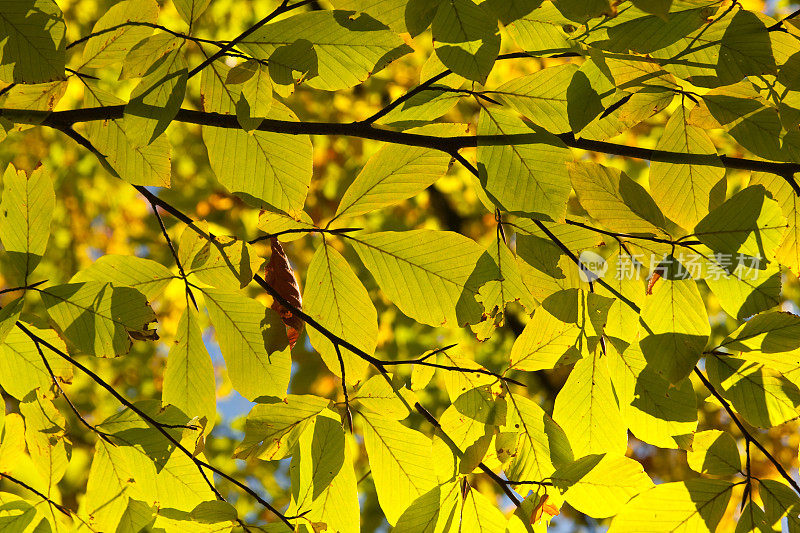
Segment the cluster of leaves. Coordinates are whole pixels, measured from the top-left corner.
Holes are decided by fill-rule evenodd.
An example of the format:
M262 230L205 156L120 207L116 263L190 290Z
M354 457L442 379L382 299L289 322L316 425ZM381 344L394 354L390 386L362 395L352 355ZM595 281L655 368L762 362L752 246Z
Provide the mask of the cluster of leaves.
M0 0L0 138L7 147L55 131L43 148L31 143L3 173L0 212L4 297L0 316L0 385L7 408L0 412L0 525L4 531L358 531L388 522L396 532L543 532L554 515L609 521L611 532L733 529L740 531L800 530L800 488L791 475L797 444L782 440L800 414L800 316L787 312L800 268L800 185L800 30L792 15L778 20L731 0L383 0L283 1L232 39L217 23L242 5L206 0L125 0L112 4L80 38L79 6L63 13L54 0ZM160 250L102 254L82 269L48 258L55 249L87 254L77 232L50 231L64 204L80 217L69 182L97 168L151 209ZM187 152L194 168L209 168L229 201L218 222L206 220L191 183L173 179L181 165L173 145ZM218 397L227 386L253 404L233 450L217 448ZM336 167L334 142L342 138L383 142L348 179L313 178L321 167ZM102 359L132 359L135 374L167 356L151 385L130 386ZM419 73L420 84L390 100L359 107L356 100L389 93L403 63ZM426 195L439 223L396 221L390 213ZM314 100L334 103L345 94L350 120L321 121ZM225 363L220 387L204 329L211 324ZM687 468L664 477L650 456L685 461ZM436 186L446 181L471 205L454 207ZM603 257L606 275L581 260L587 250ZM62 169L53 163L76 144L81 155ZM189 124L198 126L207 156L195 152ZM325 387L312 353L338 381ZM479 230L465 228L465 210L479 211ZM397 356L402 345L426 347L409 359ZM80 406L70 398L89 390L89 400ZM289 479L283 494L273 479L281 475ZM649 161L639 167L610 155Z

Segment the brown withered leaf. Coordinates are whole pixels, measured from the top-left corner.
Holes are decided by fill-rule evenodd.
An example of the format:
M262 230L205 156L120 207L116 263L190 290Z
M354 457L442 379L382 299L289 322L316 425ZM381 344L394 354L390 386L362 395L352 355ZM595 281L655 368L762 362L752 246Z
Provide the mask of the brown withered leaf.
M265 270L265 280L292 306L298 309L302 309L302 298L296 278L280 243L274 236L270 240L272 253ZM286 327L290 347L294 346L302 330L304 323L300 317L296 316L274 298L271 308L279 314Z

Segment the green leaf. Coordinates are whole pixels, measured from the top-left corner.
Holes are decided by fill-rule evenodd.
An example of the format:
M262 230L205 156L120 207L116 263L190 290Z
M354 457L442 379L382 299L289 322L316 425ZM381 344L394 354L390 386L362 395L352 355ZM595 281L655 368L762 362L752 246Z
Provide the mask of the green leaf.
M203 126L203 138L207 147L211 166L220 182L233 193L241 197L254 206L261 207L266 204L292 215L301 210L305 201L312 173L312 149L309 137L305 135L290 135L268 132L256 131L249 134L241 130ZM224 84L230 69L214 62L203 71L201 85L204 111L235 115L241 92L237 86ZM266 118L291 121L296 121L297 117L289 109L278 102L274 102Z
M428 148L388 144L371 157L361 171L342 196L334 219L343 216L350 217L367 213L394 204L418 194L446 174L452 157L441 151ZM440 127L422 128L412 133L427 134L439 134L452 133L462 128L458 125L451 127Z
M552 475L557 468L572 461L574 456L565 432L541 407L532 400L520 395L509 395L507 403L506 425L501 427L496 442L498 459L510 461L503 468L509 479L520 480L542 480Z
M567 164L573 188L582 206L592 218L617 232L647 235L662 235L665 222L663 214L645 189L618 169L588 162L572 162Z
M488 246L486 253L492 258L496 265L496 280L488 281L480 288L478 298L483 304L485 312L491 318L473 327L479 340L488 338L496 326L503 325L506 305L511 302L518 301L528 310L534 309L538 304L525 284L522 278L517 258L504 241L498 235L492 244Z
M461 517L460 531L464 533L506 533L506 520L502 511L491 501L485 496L474 488L470 488L465 497L463 503L463 509Z
M54 0L1 0L0 5L0 35L5 36L0 46L0 79L9 83L42 83L64 78L66 31L63 14Z
M307 513L301 520L325 523L329 530L345 533L357 533L359 529L360 515L356 481L350 444L346 440L341 421L330 411L326 410L321 415L314 418L302 434L297 446L297 451L293 456L289 471L292 482L292 503L290 510Z
M668 15L673 0L632 0L632 3L638 8L644 11L662 16Z
M493 66L500 48L500 41L495 17L481 5L477 5L471 0L448 0L440 3L432 22L431 28L435 44L436 54L447 67L457 74L480 83L484 83Z
M156 531L183 531L190 529L199 533L230 533L238 524L236 508L225 501L218 500L201 502L190 511L159 510L152 527Z
M599 340L611 300L594 294L569 289L554 294L544 300L513 345L510 356L510 368L526 371L534 371L553 368L557 366L571 364L585 355L589 355Z
M273 98L272 84L268 68L254 60L248 60L229 70L225 83L229 85L241 85L239 100L236 104L236 116L243 129L250 131L257 128L268 114L272 106Z
M510 145L494 144L489 141L479 141L478 154L478 167L481 183L492 200L504 210L517 214L542 215L554 221L563 221L570 188L565 162L571 159L570 152L557 137L541 129L527 125L515 113L497 109L490 110L483 108L478 126L478 135L525 135L525 144Z
M406 315L422 323L435 326L458 327L479 322L482 318L483 308L475 299L479 289L493 274L492 262L479 245L472 240L452 232L429 230L412 230L403 232L380 232L348 237L360 258L373 275L384 292Z
M785 515L790 529L795 530L800 524L800 519L797 512L800 507L800 500L795 492L788 486L776 480L763 480L759 479L759 494L764 504L765 513L767 520L773 524L778 524Z
M781 123L778 109L768 104L758 93L750 82L744 81L737 84L713 89L702 96L702 102L692 110L688 120L693 124L704 129L723 128L742 146L760 157L776 160L782 160L787 157L793 158L788 148L792 144L787 142L792 138L781 135Z
M241 459L256 457L265 460L276 460L288 457L295 451L295 446L303 432L313 418L329 405L329 400L311 395L290 395L285 400L255 405L247 416L245 423L245 437L236 449L234 457Z
M567 89L573 76L578 70L577 66L568 63L561 65L545 68L534 73L512 79L489 93L500 96L502 100L534 123L543 127L551 133L563 133L572 131L567 116Z
M131 287L144 294L148 301L151 301L162 292L172 279L177 278L168 268L152 260L128 255L104 255L97 259L93 264L77 273L69 282L76 283L91 281L109 282L116 286L124 286Z
M554 407L553 418L564 429L576 458L591 454L599 454L624 455L627 449L627 428L621 414L613 389L611 379L605 358L601 358L599 352L578 361L573 368L566 382L556 397Z
M636 268L636 261L619 245L617 251L606 259L606 275L602 277L606 283L613 288L616 295L602 285L595 285L595 290L598 294L615 299L608 311L607 319L603 329L606 339L614 345L618 351L624 351L631 345L636 344L639 319L639 311L644 303L645 297L645 288ZM624 297L628 302L618 298L618 294Z
M40 261L45 252L50 234L50 225L53 211L55 207L55 195L49 171L45 167L41 166L29 174L9 164L3 176L3 194L0 203L0 238L12 267L24 285L28 284L30 276Z
M395 533L435 533L452 531L458 522L459 511L461 510L462 500L458 482L440 484L417 498L405 510L392 530Z
M368 354L373 355L377 344L378 330L377 313L367 291L342 255L324 240L322 245L318 247L308 268L305 288L303 296L305 312L320 323L326 330L351 343ZM308 328L309 339L320 354L328 368L337 376L342 377L340 365L335 346L315 328ZM363 379L369 366L368 362L342 346L340 350L344 365L348 384L355 384Z
M432 466L433 462L431 441L420 432L407 428L395 420L372 414L363 418L363 427L364 443L369 460L378 500L388 522L393 525L414 500L435 486L436 482Z
M589 19L605 14L611 14L612 12L609 0L554 0L554 4L564 16L571 20L581 22L585 22Z
M147 70L144 77L132 91L129 102L125 107L125 118L131 130L130 140L137 145L149 145L164 132L179 110L184 98L188 76L188 65L179 47L155 61Z
M696 396L690 380L686 379L674 387L657 373L646 361L637 344L632 344L623 352L619 352L612 346L607 345L607 363L624 422L636 438L651 445L663 448L676 448L686 446L697 427L698 418Z
M0 311L0 345L2 345L8 335L15 325L24 306L24 297L19 297L4 306Z
M800 348L800 317L787 312L770 311L757 315L743 324L721 342L719 347L725 347L730 350L737 350L746 352L754 350L759 350L766 353L787 352Z
M753 172L750 179L750 185L760 185L764 187L771 198L777 202L787 222L787 229L776 253L776 258L779 263L788 267L797 275L800 271L800 200L786 180L778 175L760 172Z
M443 82L432 84L428 90L418 92L410 97L377 121L377 123L400 129L404 129L428 125L433 120L449 112L464 97L463 93L451 91L460 87L464 81L460 79L449 84L443 84L456 75L451 75L443 80ZM433 54L432 58L437 57Z
M174 343L168 355L164 376L162 399L163 404L172 404L189 416L207 417L209 426L215 422L216 414L215 376L212 362L203 341L197 312L191 307L187 306L180 319Z
M653 483L639 462L624 456L601 455L590 455L559 468L551 477L554 485L565 493L565 500L577 510L595 518L603 518L616 515L631 498L653 487Z
M298 211L294 217L284 212L266 207L259 214L258 228L268 234L274 234L289 230L303 230L310 231L316 228L315 224L309 215L304 211ZM304 231L300 231L293 233L286 233L277 237L280 242L290 242L301 238L307 233Z
M86 511L90 518L90 524L101 530L114 530L120 522L128 506L130 498L132 474L129 465L123 452L101 439L97 439L94 451L86 489L85 501Z
M121 454L134 481L129 484L129 496L150 506L157 503L160 509L170 508L179 511L189 512L202 502L214 500L215 496L206 478L189 456L178 450L156 429L129 408L112 415L98 425L99 429L110 434L117 445L115 449ZM148 400L137 403L136 407L161 424L176 425L186 425L190 419L174 407L162 408L158 400ZM181 430L167 429L175 439L180 438ZM191 435L193 440L198 435ZM118 461L117 456L112 457Z
M129 287L114 286L110 283L90 281L88 282L59 285L40 290L43 303L58 332L63 336L71 347L79 352L102 357L112 357L128 353L132 345L132 339L153 340L159 338L149 324L156 323L156 316L150 307L144 295L137 290Z
M213 243L190 228L186 228L180 238L178 257L187 274L193 274L202 282L218 288L229 290L237 290L245 287L249 284L264 262L263 258L259 256L253 246L243 241L225 236L215 237ZM207 222L200 222L197 226L207 234L209 234Z
M692 444L692 448L687 454L687 460L690 467L697 472L704 474L721 475L731 475L741 471L741 460L736 442L730 434L717 430L708 430L695 433Z
M754 185L740 191L706 216L695 227L694 234L701 242L716 252L733 256L740 253L762 261L767 261L775 256L775 252L782 240L786 225L786 221L777 203L766 196L766 191L762 185Z
M285 398L290 379L291 357L284 326L279 316L259 302L239 293L216 289L203 289L208 311L215 328L219 343L233 387L250 401L265 397Z
M731 497L733 484L724 480L701 478L679 482L663 483L643 492L626 505L612 523L608 533L630 533L643 531L662 532L680 531L715 532Z
M729 314L738 319L744 319L760 312L781 305L781 283L782 275L777 265L773 263L766 266L762 265L755 265L751 269L741 262L729 276L723 272L718 275L708 276L704 278L709 287L717 297L722 308Z
M162 58L168 54L180 48L185 41L168 33L158 33L142 40L130 48L124 59L119 79L140 78L144 77L151 68L162 63Z
M125 0L111 6L97 21L92 28L92 34L100 34L89 39L84 48L81 68L100 68L120 62L135 45L153 33L153 29L147 26L129 25L117 27L127 22L138 22L150 24L155 24L158 18L159 6L154 0ZM111 28L117 28L112 31L107 31Z
M0 528L9 533L23 533L33 530L34 523L38 522L38 512L36 508L22 499L14 495L7 493L1 493L0 498Z
M132 126L124 119L89 122L84 130L86 136L114 169L122 179L134 185L169 187L171 171L170 162L170 145L165 136L160 136L147 146L139 146L133 139ZM84 94L86 107L98 107L125 104L121 100L109 93L103 91L84 79L85 83Z
M440 418L440 423L443 431L455 444L461 453L456 453L459 473L467 474L473 471L488 451L496 426L506 425L507 408L505 399L498 396L492 389L490 385L486 385L468 390L458 395L452 405L446 409Z
M437 8L437 4L421 0L335 0L333 3L336 9L348 10L366 13L387 25L392 30L398 33L408 32L413 36L417 36L429 26Z
M725 169L720 161L715 164L704 164L700 165L653 162L650 171L650 184L652 193L656 201L662 208L666 216L685 228L692 228L704 217L708 214L712 200L711 193L715 186L725 175ZM687 111L682 105L672 115L666 125L663 133L657 144L655 149L691 154L716 154L716 148L705 130L687 123Z
M529 14L538 8L542 4L542 0L486 0L485 7L496 15L499 20L505 25L507 25Z
M781 374L762 364L720 355L712 355L706 358L706 368L709 379L731 403L734 407L749 424L759 427L767 428L776 426L793 419L797 418L800 405L800 389Z
M351 11L314 11L292 16L280 21L262 26L238 44L242 50L258 59L268 59L274 52L299 43L311 43L311 51L302 61L313 60L313 71L306 82L310 87L333 91L352 87L359 84L372 74L381 70L388 64L411 51L398 36L384 25L365 13L356 15Z
M647 297L641 312L640 335L639 345L649 367L671 383L676 384L689 375L700 357L709 337L711 331L704 303L694 280L665 280L657 282L652 294Z
M29 453L38 472L48 488L48 495L65 474L71 455L72 445L65 433L65 419L49 399L45 398L41 390L29 392L19 405L20 412L25 420L25 438Z
M704 24L695 31L670 45L652 53L652 57L664 60L665 67L677 76L696 85L711 87L736 83L748 76L754 76L776 73L776 66L769 34L766 30L765 22L771 25L771 18L742 9L739 9L718 18L714 24Z
M636 6L624 6L611 20L599 25L596 31L590 33L586 42L592 46L608 51L625 53L631 51L641 54L650 54L669 46L673 51L672 56L660 53L659 57L664 58L663 63L674 63L681 66L680 58L694 49L685 37L708 23L708 17L714 12L708 7L714 2L706 1L697 2L676 2L672 13L666 16L656 16ZM678 42L681 48L674 48ZM707 31L716 25L704 29Z
M174 0L175 7L182 18L186 22L190 25L200 17L209 5L210 0Z
M4 343L0 344L0 386L10 395L20 401L30 392L37 388L43 391L48 390L53 386L52 379L33 341L19 328L13 328L8 333ZM67 383L71 382L72 376L72 365L42 345L42 351L56 377L61 381ZM66 345L53 330L41 330L29 324L24 324L31 332L66 353Z
M356 400L366 409L382 416L402 420L409 416L409 407L417 401L413 393L404 387L400 387L393 383L388 383L383 375L375 375L366 380L355 393L351 393L351 400Z
M574 44L569 38L565 29L571 22L563 16L551 2L546 2L530 13L512 22L506 26L506 30L521 49L534 53L561 53L573 50Z

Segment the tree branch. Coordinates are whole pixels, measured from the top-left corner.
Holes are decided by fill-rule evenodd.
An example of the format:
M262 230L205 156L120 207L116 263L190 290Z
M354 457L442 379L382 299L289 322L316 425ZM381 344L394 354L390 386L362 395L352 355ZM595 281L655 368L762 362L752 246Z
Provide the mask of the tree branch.
M443 137L388 130L363 123L300 122L271 119L264 119L257 130L295 135L303 134L348 136L405 145L426 147L440 150L452 155L465 148L487 145L535 144L541 140L537 134L477 135ZM714 154L693 154L629 146L602 141L576 138L573 133L563 133L556 136L569 147L625 157L679 164L718 165L720 160L725 168L766 172L778 175L788 182L799 196L800 188L793 175L800 171L800 163L780 162L740 158ZM123 118L126 105L114 105L52 112L4 108L0 110L0 117L16 123L47 126L66 131L78 123ZM180 108L174 120L179 122L230 129L241 129L236 116Z

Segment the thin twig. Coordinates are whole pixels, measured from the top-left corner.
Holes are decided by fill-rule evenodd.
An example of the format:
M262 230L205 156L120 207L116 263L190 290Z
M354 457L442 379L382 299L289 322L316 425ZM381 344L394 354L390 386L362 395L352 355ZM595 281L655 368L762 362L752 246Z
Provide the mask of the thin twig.
M0 473L0 479L5 479L33 493L52 506L59 510L63 514L69 517L73 517L73 512L67 507L57 503L39 491L22 481L6 473Z
M319 228L313 227L315 228L293 228L279 231L279 232L263 235L248 241L249 244L255 244L255 243L288 234L307 233L316 233L336 235L363 230L363 228L339 228L335 229Z
M40 356L42 361L50 376L53 383L57 388L73 412L81 423L100 438L112 446L116 446L117 445L110 440L111 435L99 429L95 426L86 421L63 389L58 379L52 369L47 359L42 350L39 342L35 339L33 339L34 344Z
M215 53L203 61L188 73L188 78L192 78L206 67L227 53L235 46L263 26L278 16L282 14L311 3L314 0L302 0L292 5L288 5L288 0L283 0L279 6L269 14L240 34L235 38L224 45Z
M190 299L196 310L198 310L198 304L192 291L185 271L170 237L169 236L161 215L159 214L157 205L151 201L149 202L159 224L160 228L178 268L180 276L184 282L186 295Z
M12 292L28 290L33 289L44 283L45 283L49 280L42 280L37 282L30 284L26 286L13 287L0 290L0 294L4 294Z
M694 372L695 374L709 391L723 407L738 428L742 434L746 441L750 442L758 448L775 467L779 473L798 494L800 494L800 486L769 451L747 430L729 403L716 389L706 376L701 372L699 368L695 367Z
M350 408L350 401L347 387L344 362L338 342L333 344L336 352L340 367L342 383L342 386L344 394L346 417L350 433L353 433L353 427L352 414Z

